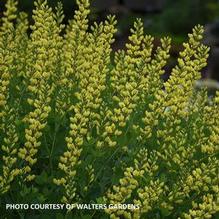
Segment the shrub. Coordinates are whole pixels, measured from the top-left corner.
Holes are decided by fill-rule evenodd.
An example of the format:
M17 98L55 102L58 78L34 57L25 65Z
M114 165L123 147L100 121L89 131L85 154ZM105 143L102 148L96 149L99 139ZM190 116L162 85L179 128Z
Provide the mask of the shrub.
M165 82L161 79L169 57L171 41L168 37L161 39L161 44L157 48L153 48L153 36L145 35L142 21L138 18L133 26L129 40L124 49L113 53L111 48L114 38L116 21L114 16L108 16L104 22L88 26L89 0L77 0L78 9L67 27L62 24L63 16L62 7L59 3L54 11L48 6L46 0L36 0L33 15L34 24L29 26L26 14L16 10L17 0L8 0L5 13L1 19L0 34L0 130L1 153L0 166L0 202L4 210L6 203L61 203L134 204L141 208L133 210L128 209L78 210L55 212L47 212L50 216L46 217L44 211L2 211L2 218L13 218L17 216L28 218L37 215L46 218L82 218L198 218L216 218L219 207L218 151L219 141L219 91L213 99L209 99L206 90L196 90L193 83L201 77L200 71L206 66L209 48L202 44L203 27L198 24L188 36L188 41L183 44L184 49L180 52L177 65L173 68L169 79Z

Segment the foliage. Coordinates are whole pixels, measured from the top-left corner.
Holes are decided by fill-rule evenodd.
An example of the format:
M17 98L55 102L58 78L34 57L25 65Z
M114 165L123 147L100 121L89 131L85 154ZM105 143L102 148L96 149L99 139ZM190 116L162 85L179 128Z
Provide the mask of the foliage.
M188 36L188 41L183 44L184 49L180 52L177 65L173 68L169 80L163 83L161 76L165 73L164 68L169 57L171 41L168 37L163 38L159 47L153 49L153 36L145 35L142 21L137 19L131 31L131 35L125 49L114 53L111 48L114 38L116 21L114 16L108 16L104 22L96 23L89 27L87 17L90 13L88 0L77 0L78 9L66 28L62 23L63 19L62 4L58 4L55 12L49 7L46 0L36 0L33 15L34 24L29 26L26 13L17 13L17 0L8 0L0 28L0 130L1 153L0 166L0 202L2 209L1 214L2 218L43 218L71 218L197 218L212 218L219 210L218 148L219 144L219 93L210 101L205 90L196 91L193 85L200 76L201 69L206 66L209 48L202 44L203 27L198 24ZM52 212L19 210L14 212L5 209L5 203L56 203L60 201L66 203L131 204L140 205L139 210L110 209L86 211L73 210L69 212ZM27 34L31 28L31 35Z
M166 33L170 33L177 36L179 35L184 36L195 24L200 23L204 25L209 23L217 19L219 15L218 10L219 5L217 0L181 0L177 1L171 0L166 0L166 4L161 13L151 16L149 14L148 18L153 20L149 28L151 29L150 31L154 33L159 33L161 34Z

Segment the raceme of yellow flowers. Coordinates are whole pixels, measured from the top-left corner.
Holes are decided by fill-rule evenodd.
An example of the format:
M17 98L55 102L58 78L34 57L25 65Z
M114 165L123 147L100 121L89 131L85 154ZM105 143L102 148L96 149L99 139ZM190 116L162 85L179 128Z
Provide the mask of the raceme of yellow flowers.
M197 25L188 36L188 41L184 43L176 64L166 82L161 78L165 73L164 67L168 64L171 46L171 39L167 37L162 38L158 47L154 48L153 37L144 33L144 26L141 20L137 19L130 31L128 42L123 50L112 51L117 22L114 16L109 16L101 23L89 24L90 4L88 0L77 0L78 9L67 25L63 24L64 15L61 2L53 10L45 0L35 0L32 21L29 25L28 15L17 10L17 0L7 0L6 9L0 21L0 192L1 200L8 200L10 194L16 194L13 200L20 200L20 194L43 196L42 202L54 202L59 196L59 201L67 203L131 204L140 206L136 209L126 209L110 208L92 212L93 218L98 218L105 214L111 219L128 218L172 218L199 219L217 217L219 210L219 162L218 158L219 140L219 92L212 98L208 97L207 89L198 90L194 88L195 81L201 78L201 71L207 64L209 48L202 44L203 26ZM41 189L42 185L56 195L54 200ZM46 173L48 181L37 183ZM73 208L72 214L78 214Z

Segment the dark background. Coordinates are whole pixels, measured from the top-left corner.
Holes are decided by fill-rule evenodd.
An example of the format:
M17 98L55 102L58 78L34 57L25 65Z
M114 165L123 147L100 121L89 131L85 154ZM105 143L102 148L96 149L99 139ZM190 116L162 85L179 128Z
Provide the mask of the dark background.
M186 40L187 34L197 24L201 24L205 26L205 43L211 46L211 55L209 59L209 68L204 72L204 77L219 80L219 21L219 0L91 0L91 8L90 21L101 21L110 13L116 15L118 20L118 32L116 36L116 42L114 45L114 49L123 48L129 34L129 30L137 16L143 19L145 28L145 32L151 34L156 37L155 44L158 42L160 37L168 35L173 39L172 57L176 56L181 48L181 43ZM73 17L76 6L76 0L62 0L63 6L64 6L65 18L64 22L66 23ZM33 1L29 0L19 0L19 10L28 12L30 21L32 23L31 12L33 8ZM4 9L4 4L6 0L0 0L0 15ZM48 0L49 4L53 7L57 4L58 0Z

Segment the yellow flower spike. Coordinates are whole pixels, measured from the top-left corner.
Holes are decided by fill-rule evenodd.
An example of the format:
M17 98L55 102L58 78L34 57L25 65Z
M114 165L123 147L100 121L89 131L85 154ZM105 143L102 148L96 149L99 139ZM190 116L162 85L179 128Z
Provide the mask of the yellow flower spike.
M198 216L198 218L212 218L212 217L218 210L218 204L219 206L218 200L216 196L211 194L207 194L207 195L202 196L201 202L199 204L194 202L193 203L193 208L188 211L187 213L183 213L182 216L183 214L182 218L188 219L186 218L192 218L196 216Z
M47 2L39 0L34 3L36 7L33 17L35 22L32 28L33 31L30 36L31 40L28 45L28 49L33 55L27 58L27 67L29 72L32 72L32 75L29 73L25 76L30 79L31 79L28 88L32 94L31 98L28 99L28 103L34 106L35 109L27 115L26 122L28 126L25 130L26 143L25 143L23 148L20 148L19 154L21 158L25 161L31 166L35 164L37 159L33 157L37 154L37 149L40 145L40 140L39 140L42 135L42 131L46 125L46 121L51 110L50 103L51 100L50 95L52 94L54 85L50 81L55 78L52 75L55 70L58 59L58 52L60 44L59 29L54 18L51 8L47 7ZM30 181L33 178L32 175L27 176L24 171L23 177ZM23 154L21 149L27 149L28 153ZM49 56L45 56L45 51L47 51L48 55ZM34 59L36 60L34 64Z
M4 17L1 19L3 23L1 27L1 33L9 31L9 30L13 25L12 21L13 22L16 19L17 15L16 16L17 8L18 1L14 0L8 0L6 3L6 11L4 13Z
M67 141L69 152L74 154L74 159L67 158L69 162L65 162L69 167L70 170L74 172L74 177L76 173L74 169L80 164L79 158L82 150L80 149L89 134L87 127L90 121L92 126L98 127L100 123L101 118L96 112L99 110L103 100L100 96L105 88L106 73L109 71L103 67L109 62L108 56L111 50L110 45L111 39L115 31L114 24L115 26L115 21L114 17L108 17L104 29L102 24L92 27L92 33L80 35L79 38L75 39L81 41L80 47L78 48L77 55L74 59L75 62L81 62L82 55L86 58L86 62L82 64L80 69L77 70L77 74L75 76L76 80L80 79L79 83L80 95L76 95L79 102L74 108L75 115L70 119L71 121L69 135L73 141ZM72 28L78 28L79 33L85 32L87 28L87 24L85 26L81 26L80 22L87 22L86 13L90 12L85 9L89 6L88 1L78 1L79 9L72 23ZM74 198L74 195L68 195L71 194L75 194L75 190L74 179L69 179L67 172L65 178L67 183L71 185L66 192L64 196L70 199ZM69 30L67 37L75 37L69 28ZM99 40L95 41L98 39L95 35L99 35ZM74 42L74 38L72 42L79 44L79 42ZM60 162L60 167L63 168L63 166ZM83 14L83 18L78 15ZM75 29L71 29L73 30L75 35ZM110 144L114 144L112 141ZM71 48L70 52L72 52Z
M0 176L0 194L6 193L10 188L10 185L15 178L20 174L20 171L16 168L17 162L17 150L16 146L18 142L18 136L15 124L16 116L15 112L16 112L14 108L10 108L10 110L8 105L5 105L5 112L4 117L0 118L2 119L2 123L5 124L2 128L2 133L5 136L3 140L1 148L2 150L2 172Z
M112 204L118 204L123 203L131 197L133 192L134 191L138 188L139 184L138 179L143 178L145 173L149 174L150 172L153 176L153 166L156 165L156 160L152 159L150 160L147 149L141 149L139 153L137 155L136 159L134 159L134 165L135 166L126 168L124 173L124 177L119 180L119 185L113 185L112 190L108 190L105 197L107 203ZM112 213L118 216L120 215L120 214L124 216L124 215L129 214L128 210L123 210L125 211L121 212L117 209L106 209L105 212L111 215L112 215ZM161 187L164 187L164 183L160 183L160 187L157 186L157 182L155 186L159 189L159 194L162 194L163 190ZM143 191L140 187L138 190L141 197L141 192L144 192ZM140 200L134 200L134 203L138 202L142 203L141 202ZM150 185L154 185L152 181ZM131 211L131 216L133 213L133 211ZM150 155L154 158L153 154Z

